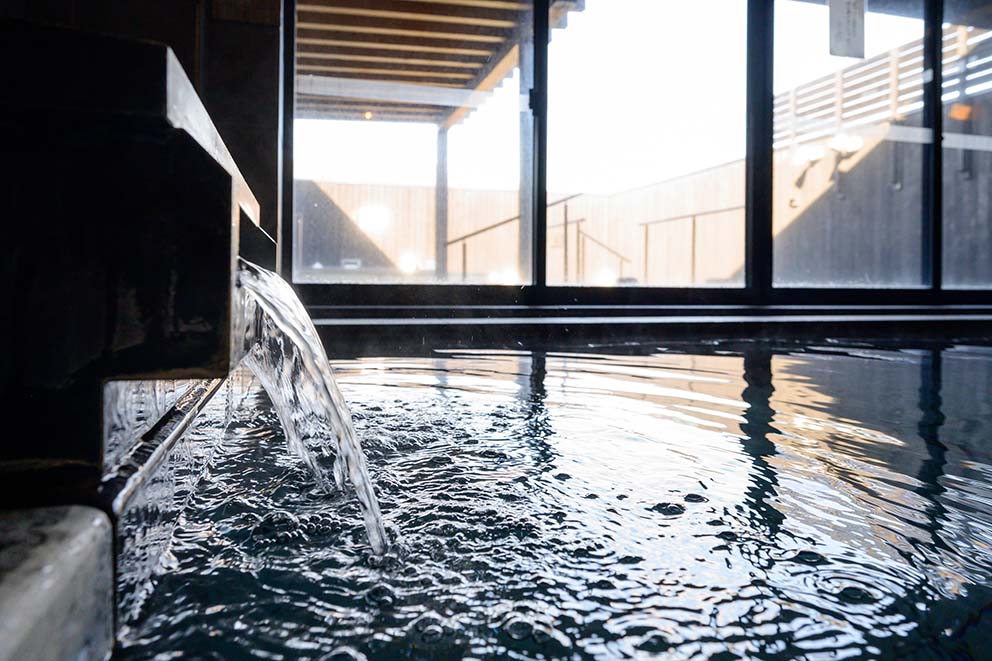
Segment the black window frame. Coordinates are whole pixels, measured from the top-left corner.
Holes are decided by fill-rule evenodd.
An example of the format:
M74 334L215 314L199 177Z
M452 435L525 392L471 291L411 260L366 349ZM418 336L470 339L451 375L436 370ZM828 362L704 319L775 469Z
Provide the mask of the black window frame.
M692 310L714 314L769 308L866 307L874 311L910 307L992 305L992 289L942 289L942 119L940 55L944 0L925 0L924 68L930 72L924 86L924 126L932 130L933 138L924 148L923 227L923 279L930 284L909 288L776 287L773 283L773 235L772 231L774 0L748 0L747 49L745 228L745 282L741 288L684 287L626 287L548 286L546 282L546 236L547 101L549 20L550 0L534 0L535 84L531 105L534 116L535 175L534 180L533 284L520 286L441 284L293 284L310 310L333 316L365 315L375 307L377 314L412 318L443 315L493 317L545 310L568 310L577 314L598 315L608 313L643 314L645 310ZM283 75L282 216L279 223L281 272L291 282L293 257L293 125L295 90L295 0L284 0Z

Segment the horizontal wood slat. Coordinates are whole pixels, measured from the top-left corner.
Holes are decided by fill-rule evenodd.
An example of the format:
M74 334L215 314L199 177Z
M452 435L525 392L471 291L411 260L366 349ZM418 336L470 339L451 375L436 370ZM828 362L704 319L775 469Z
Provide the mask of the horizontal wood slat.
M297 82L307 89L298 91L297 112L315 116L359 118L370 112L372 118L429 117L447 127L462 121L511 74L519 62L519 42L531 39L533 3L514 0L301 0L296 7L296 56ZM583 10L585 0L552 0L549 19L554 27L565 26L568 12ZM444 90L463 90L470 95L457 105L449 105L455 97ZM370 99L353 98L367 88ZM414 89L415 85L436 90L431 92Z
M775 147L779 148L832 136L848 129L886 122L897 122L921 108L923 77L921 39L858 63L776 95L773 106ZM965 85L974 85L992 72L992 42L985 43L992 33L981 29L945 26L943 35L944 65L948 70L944 80L945 95L957 93L961 87L960 72L955 71L956 63L966 57L972 61L965 75ZM976 55L980 47L981 56Z

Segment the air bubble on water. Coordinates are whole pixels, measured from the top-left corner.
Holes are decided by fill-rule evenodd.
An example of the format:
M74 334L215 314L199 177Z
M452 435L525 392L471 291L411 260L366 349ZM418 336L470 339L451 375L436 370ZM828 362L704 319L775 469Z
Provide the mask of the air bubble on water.
M813 566L823 564L827 562L826 558L816 552L808 550L802 550L795 554L791 559L792 560L799 563Z
M655 512L671 517L679 516L685 512L685 507L679 504L666 502L664 503L659 503L648 509Z
M530 636L533 631L533 625L528 621L521 619L511 619L505 624L504 628L508 636L515 640L522 640Z
M319 661L367 661L367 657L362 653L349 646L339 646L326 655L320 657Z
M396 600L395 595L388 586L380 584L375 586L366 592L365 599L367 603L381 610L389 609L394 605Z

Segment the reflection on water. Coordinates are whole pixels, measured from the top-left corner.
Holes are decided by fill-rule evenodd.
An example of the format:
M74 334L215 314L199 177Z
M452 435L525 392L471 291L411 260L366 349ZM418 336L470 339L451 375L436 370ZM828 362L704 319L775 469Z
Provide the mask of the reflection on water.
M992 447L992 351L974 347L910 350L826 346L784 350L757 344L745 348L714 345L684 353L655 347L625 348L625 355L542 352L447 352L428 358L384 358L335 363L342 391L352 408L392 542L388 555L376 557L367 546L354 496L316 490L304 470L269 439L281 432L265 396L239 412L172 542L175 561L122 644L121 656L138 658L181 651L198 658L387 658L709 656L981 656L992 638Z

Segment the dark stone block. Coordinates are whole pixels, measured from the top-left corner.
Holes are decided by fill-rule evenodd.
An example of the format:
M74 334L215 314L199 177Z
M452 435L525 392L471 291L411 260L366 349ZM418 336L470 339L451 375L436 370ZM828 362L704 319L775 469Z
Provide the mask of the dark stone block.
M0 505L71 501L95 503L103 465L102 388L105 381L124 379L188 379L226 376L241 357L231 332L237 304L234 290L240 251L257 263L272 265L276 246L258 226L258 205L172 52L164 46L0 20L0 57L22 64L0 70L0 125L6 137L6 157L0 165L0 208L6 221L6 259L0 262L0 293L9 313L0 333L6 351L0 361L0 392L11 415L7 434L0 444Z

